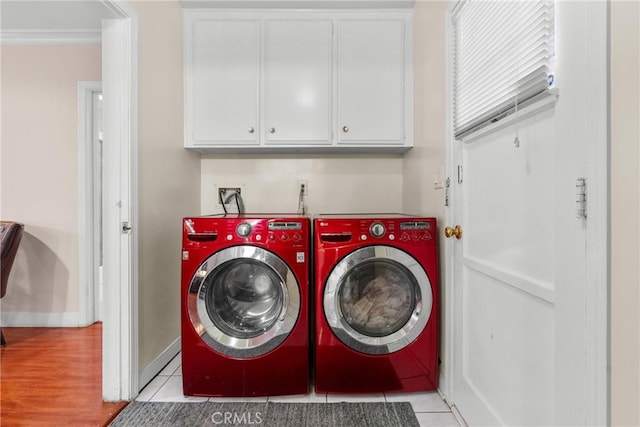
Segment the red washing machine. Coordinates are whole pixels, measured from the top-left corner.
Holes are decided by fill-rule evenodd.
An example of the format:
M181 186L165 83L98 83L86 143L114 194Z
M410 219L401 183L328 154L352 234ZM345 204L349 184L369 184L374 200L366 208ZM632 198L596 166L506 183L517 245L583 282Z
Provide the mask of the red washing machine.
M438 256L436 219L395 214L379 215L322 215L314 220L314 240L316 297L315 336L315 388L318 393L348 393L411 392L437 389L438 380Z
M183 220L182 281L181 293L182 333L182 370L184 394L204 396L258 396L304 394L309 392L309 328L310 220L302 215L229 215L187 218Z

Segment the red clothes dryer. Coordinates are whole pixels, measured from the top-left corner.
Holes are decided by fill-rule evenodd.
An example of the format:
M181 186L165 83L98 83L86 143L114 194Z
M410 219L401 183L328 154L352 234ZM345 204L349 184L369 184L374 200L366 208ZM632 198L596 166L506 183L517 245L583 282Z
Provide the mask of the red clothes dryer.
M310 219L292 215L235 215L184 218L183 225L182 278L181 296L183 389L185 395L214 396L256 396L304 394L309 392L309 293Z
M379 215L322 215L314 219L315 291L315 388L318 393L334 393L412 392L437 389L438 380L438 257L436 219L395 214Z

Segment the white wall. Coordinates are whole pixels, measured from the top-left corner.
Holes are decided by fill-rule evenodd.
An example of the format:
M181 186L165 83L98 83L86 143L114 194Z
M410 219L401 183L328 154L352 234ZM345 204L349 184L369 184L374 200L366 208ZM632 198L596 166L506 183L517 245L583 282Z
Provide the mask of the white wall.
M332 213L402 212L402 156L363 155L351 156L331 155L323 156L283 155L279 156L273 155L253 156L235 155L231 156L205 156L202 160L202 214L222 213L222 209L217 203L215 186L245 186L243 198L247 212L276 213L296 213L298 206L297 180L308 180L308 194L305 205L309 214Z
M132 2L138 16L139 32L138 36L139 62L138 124L139 210L139 279L138 288L139 310L139 366L142 372L180 336L180 282L182 217L200 213L200 158L183 148L183 78L182 55L182 9L177 1Z
M611 214L611 371L611 424L615 426L640 426L640 236L640 150L638 145L640 140L640 4L636 1L612 1L610 26L611 36Z
M444 201L444 189L434 189L434 176L445 164L446 113L447 109L445 96L446 80L445 40L446 1L418 0L415 5L414 22L414 148L406 153L403 159L403 175L405 185L403 189L403 203L406 211L435 216L440 220L444 219L445 212Z
M21 326L33 325L54 326L77 325L78 312L78 165L77 114L78 80L101 80L101 49L99 45L66 46L2 46L2 66L1 187L2 209L0 216L3 220L14 220L25 224L25 232L11 274L7 293L2 300L2 324Z
M445 1L418 0L415 5L414 18L414 148L405 154L402 165L403 179L403 206L405 212L436 217L440 234L445 226L444 189L434 189L434 176L445 165L446 143L446 68L445 23L447 18ZM444 378L447 358L445 352L448 338L445 333L446 303L447 292L445 287L446 279L444 265L444 244L440 241L440 297L439 301L440 317L440 352L441 356L440 377ZM446 383L442 380L439 387L444 390ZM442 181L446 179L443 172Z

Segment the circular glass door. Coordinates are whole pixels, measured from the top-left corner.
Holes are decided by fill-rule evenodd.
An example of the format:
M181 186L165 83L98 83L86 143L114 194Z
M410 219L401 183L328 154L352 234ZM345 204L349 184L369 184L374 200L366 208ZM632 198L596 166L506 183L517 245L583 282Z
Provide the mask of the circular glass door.
M200 267L192 279L189 289L188 302L189 316L195 329L209 346L219 352L232 357L253 357L265 354L281 344L294 327L300 310L300 294L297 281L289 268L279 257L267 250L250 246L240 246L225 249L210 256Z
M379 245L361 248L351 253L340 261L334 268L327 279L324 294L324 311L328 322L333 331L342 342L355 350L369 354L388 354L404 348L416 339L427 323L431 312L432 302L431 284L422 266L411 256L405 252L392 247Z

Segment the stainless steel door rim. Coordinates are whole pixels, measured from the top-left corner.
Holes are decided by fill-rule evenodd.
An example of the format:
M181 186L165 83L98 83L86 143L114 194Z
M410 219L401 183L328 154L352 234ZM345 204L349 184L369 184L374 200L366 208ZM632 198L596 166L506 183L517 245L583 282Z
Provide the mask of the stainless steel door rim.
M213 349L223 354L233 357L255 357L271 351L284 341L296 324L300 310L300 294L299 285L292 271L282 259L268 250L248 245L226 248L209 256L200 266L191 281L187 298L187 308L192 325L205 343Z

